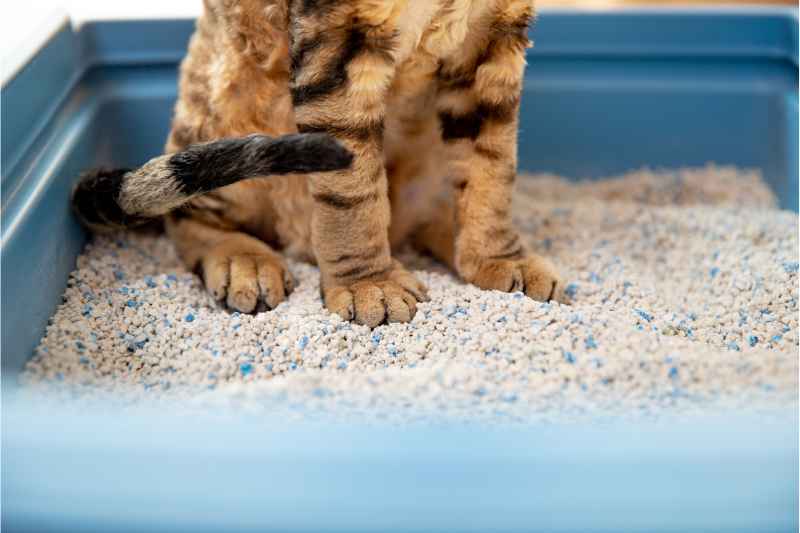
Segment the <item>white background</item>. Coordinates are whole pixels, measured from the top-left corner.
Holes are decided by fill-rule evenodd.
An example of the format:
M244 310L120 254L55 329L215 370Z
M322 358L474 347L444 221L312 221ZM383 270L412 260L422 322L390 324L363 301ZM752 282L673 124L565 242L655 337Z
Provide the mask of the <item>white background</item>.
M2 70L0 70L0 80L4 82L37 51L40 45L45 41L67 16L71 18L74 25L78 26L88 20L129 19L144 18L178 18L195 17L202 11L202 0L0 0L0 52L2 59Z

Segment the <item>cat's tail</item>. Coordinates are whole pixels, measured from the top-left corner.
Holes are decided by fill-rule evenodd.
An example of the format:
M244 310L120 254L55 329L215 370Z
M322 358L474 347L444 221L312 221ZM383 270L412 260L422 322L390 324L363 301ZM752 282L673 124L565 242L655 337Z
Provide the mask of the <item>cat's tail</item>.
M190 146L182 151L158 157L135 169L96 169L82 174L71 195L73 208L82 223L92 230L123 229L147 223L181 206L194 197L248 178L295 173L323 172L348 168L352 161L352 154L335 140L323 133L285 135L275 138L259 135L224 139Z

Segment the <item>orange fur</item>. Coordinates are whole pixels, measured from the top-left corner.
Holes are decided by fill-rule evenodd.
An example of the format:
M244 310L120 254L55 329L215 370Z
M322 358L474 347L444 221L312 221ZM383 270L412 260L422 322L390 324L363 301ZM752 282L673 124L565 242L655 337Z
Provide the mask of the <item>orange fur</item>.
M516 168L517 115L527 41L525 26L533 14L532 0L328 0L309 10L302 0L208 0L181 70L180 95L166 151L221 137L259 133L275 135L300 131L324 131L336 137L356 155L349 171L240 182L194 202L188 213L171 217L167 227L186 263L202 272L213 263L215 279L227 279L228 287L258 288L257 260L244 269L235 258L257 256L282 271L283 265L273 248L320 265L324 300L329 310L372 327L384 321L411 320L418 302L426 298L424 287L391 258L391 249L410 241L451 265L464 279L487 289L522 290L538 300L556 297L561 283L549 262L523 250L510 219L510 199ZM234 308L251 311L252 297L232 298L228 293L216 295ZM224 292L217 281L210 291Z

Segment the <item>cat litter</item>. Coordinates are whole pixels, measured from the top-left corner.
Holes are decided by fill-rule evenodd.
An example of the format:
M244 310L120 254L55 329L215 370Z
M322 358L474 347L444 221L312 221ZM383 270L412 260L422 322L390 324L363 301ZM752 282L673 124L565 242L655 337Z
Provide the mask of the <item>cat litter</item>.
M730 409L764 411L796 407L798 358L798 215L776 209L774 197L757 172L712 166L674 171L643 170L607 180L575 183L551 175L521 176L513 206L516 223L531 250L551 258L564 275L568 303L538 303L521 295L481 290L461 282L432 260L407 251L399 257L429 286L431 301L420 305L413 322L370 329L340 320L323 309L316 267L289 261L298 285L291 297L272 312L248 315L226 312L207 295L198 278L184 269L166 237L129 234L96 237L79 258L61 304L21 378L29 393L85 405L122 407L168 403L174 408L276 414L298 417L423 420L452 418L521 421L678 415Z

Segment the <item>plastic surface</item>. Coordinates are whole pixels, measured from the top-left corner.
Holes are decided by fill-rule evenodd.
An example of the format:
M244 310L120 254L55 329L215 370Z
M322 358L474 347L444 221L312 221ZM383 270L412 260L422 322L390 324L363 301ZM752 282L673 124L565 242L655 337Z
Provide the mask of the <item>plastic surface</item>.
M2 366L4 419L3 512L13 530L125 529L181 527L188 531L212 530L227 523L233 529L269 524L282 530L424 530L524 530L529 524L550 530L775 531L797 529L797 414L789 413L787 426L760 428L751 420L729 420L717 434L689 424L676 433L692 442L679 453L655 430L608 427L593 435L609 449L627 449L630 454L594 459L593 441L553 427L551 439L537 440L535 430L501 437L491 431L479 433L472 455L460 451L468 440L464 434L409 429L398 442L394 433L360 428L330 430L338 440L314 439L315 430L295 428L274 436L270 425L229 422L224 430L206 420L194 430L162 413L144 423L103 417L66 419L61 413L36 414L14 400L14 383L59 300L86 236L70 215L67 198L72 182L82 169L100 164L136 165L161 152L176 94L177 67L193 27L192 21L89 23L76 34L65 26L2 91ZM712 162L760 168L786 209L798 209L798 26L796 9L656 10L587 13L543 10L532 33L536 46L530 53L521 117L520 169L553 172L576 178L594 178L646 166L675 168ZM275 485L245 483L251 471L275 481ZM568 457L557 449L576 438ZM159 494L171 511L156 512ZM437 510L445 510L452 520L441 522ZM255 443L267 440L273 445L261 451ZM475 488L485 481L486 494ZM297 438L297 450L286 444Z
M53 415L15 409L8 424L21 428L4 448L3 489L4 531L48 532L265 532L476 532L629 533L791 532L797 530L797 413L769 421L745 419L733 426L729 421L697 419L681 423L513 429L467 428L409 428L290 425L276 419L173 419L129 414L119 418Z

